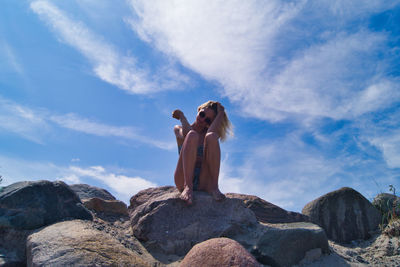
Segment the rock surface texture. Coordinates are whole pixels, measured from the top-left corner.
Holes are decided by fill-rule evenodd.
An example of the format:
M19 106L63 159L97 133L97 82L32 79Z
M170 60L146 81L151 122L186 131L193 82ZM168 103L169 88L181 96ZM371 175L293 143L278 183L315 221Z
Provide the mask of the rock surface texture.
M94 197L106 200L115 200L116 198L110 193L106 190L101 188L85 184L72 184L74 185L70 185L70 188L78 195L81 200L84 199L94 198Z
M93 223L88 221L74 220L54 224L30 235L27 241L27 265L30 266L152 266L145 261L136 253L126 248L109 235L93 228Z
M18 230L11 228L6 228L0 227L0 266L26 266L26 248L25 250L26 242L26 237L33 231L27 230Z
M125 216L129 216L128 215L127 205L123 202L118 200L106 200L95 197L94 198L86 199L82 199L83 205L87 208L96 212L97 213L116 214Z
M230 195L226 200L219 202L215 201L211 196L203 192L194 192L194 206L187 206L179 197L179 192L174 188L163 187L144 190L131 198L130 212L132 229L136 237L143 242L147 249L154 255L174 255L183 256L195 245L209 239L223 237L228 237L238 242L254 255L260 263L275 266L290 266L298 263L313 251L317 251L318 257L329 252L328 240L322 228L311 223L264 224L258 222L253 212L243 204L243 199L235 198Z
M238 199L229 199L219 202L214 201L210 195L204 192L194 192L194 204L188 207L179 197L179 193L176 189L172 190L164 187L159 189L150 189L150 193L140 192L139 196L148 196L146 202L143 197L140 205L134 208L130 207L131 226L136 237L143 242L150 251L166 254L174 254L179 256L183 256L196 244L208 239L222 236L227 237L238 233L247 231L247 228L257 226L257 221L253 212L245 207L242 201Z
M107 209L119 210L116 206L105 207L104 203L115 203L119 201L90 198L86 204L92 208L92 212L83 207L78 196L63 182L36 181L18 183L2 188L0 194L0 266L151 266L155 267L202 266L300 266L304 267L339 266L353 267L368 266L400 266L400 219L392 220L383 232L372 232L372 237L367 240L359 239L346 243L328 240L325 231L319 226L310 222L278 223L263 223L262 221L290 220L294 218L278 207L254 196L230 194L226 200L217 202L205 192L194 192L194 205L188 207L179 197L179 192L173 187L166 186L144 190L132 197L128 217L125 212L108 214ZM307 205L312 218L320 218L324 223L328 222L327 229L335 229L330 232L341 238L345 230L345 237L358 238L370 233L364 229L373 229L374 224L370 217L379 212L367 205L372 205L357 192L349 188L344 188L326 195ZM93 220L78 220L73 218L78 215ZM266 214L270 209L272 214Z
M232 266L241 267L246 267L250 266L255 267L261 266L251 254L237 242L231 239L227 238L214 238L195 245L184 258L179 267L205 266L209 266L228 267Z
M338 242L345 243L358 239L366 239L371 236L370 232L376 230L381 220L381 214L368 200L359 193L353 189L345 187L327 194L309 203L303 208L302 213L310 217L310 220L323 228L326 232L328 238Z
M329 246L327 237L323 229L318 226L311 223L300 222L298 223L276 224L271 224L261 225L256 238L253 242L253 245L249 248L258 261L263 264L273 266L291 266L297 264L303 260L307 260L311 254L317 254L314 258L318 258L323 254L329 254ZM243 240L242 244L249 241ZM246 239L250 240L248 236Z
M20 182L4 187L0 195L0 227L9 227L17 229L34 229L70 218L75 219L83 219L92 220L92 215L82 204L78 196L63 182L59 181L53 182L42 180L43 181L24 182Z
M174 186L163 186L161 187L155 187L146 189L139 192L135 195L131 197L130 202L128 209L130 212L133 211L139 206L145 203L151 199L156 198L165 194L172 193L178 194L178 192Z
M308 217L300 213L287 211L279 207L256 196L243 194L229 193L225 195L230 198L235 198L243 200L245 206L253 211L258 221L265 223L282 223L301 222L305 222L310 221Z

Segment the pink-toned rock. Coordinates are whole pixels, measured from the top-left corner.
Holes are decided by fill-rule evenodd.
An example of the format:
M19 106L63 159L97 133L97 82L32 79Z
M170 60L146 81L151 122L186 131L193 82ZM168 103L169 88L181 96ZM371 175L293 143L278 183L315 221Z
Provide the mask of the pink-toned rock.
M279 207L256 196L243 194L233 193L227 193L226 196L232 198L241 199L244 203L246 207L253 211L258 221L265 223L281 223L304 222L308 222L309 218L305 215L295 212L287 211Z
M124 202L117 200L106 200L95 197L94 198L84 199L82 201L84 206L89 209L93 210L96 212L98 212L110 214L116 214L121 215L128 216L128 213L127 206Z
M219 267L226 267L230 266L245 267L251 266L254 267L261 266L251 254L242 246L237 242L231 239L227 238L214 238L203 242L196 245L190 250L181 263L179 267L205 266L212 267L212 266Z

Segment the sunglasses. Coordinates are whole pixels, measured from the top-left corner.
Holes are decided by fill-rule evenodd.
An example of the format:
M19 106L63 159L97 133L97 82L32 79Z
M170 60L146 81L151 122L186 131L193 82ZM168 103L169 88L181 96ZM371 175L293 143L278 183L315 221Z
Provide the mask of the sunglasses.
M201 118L205 118L204 120L208 125L211 125L212 122L210 118L206 117L206 118L205 117L206 115L204 111L200 111L202 112L199 112L199 115Z

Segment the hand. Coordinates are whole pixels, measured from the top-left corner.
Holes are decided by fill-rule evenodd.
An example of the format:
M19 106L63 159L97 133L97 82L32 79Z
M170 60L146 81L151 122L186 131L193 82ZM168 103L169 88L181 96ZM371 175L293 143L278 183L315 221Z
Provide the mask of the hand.
M183 112L181 110L177 109L172 112L172 117L178 120L180 120L183 116Z
M217 114L224 113L224 107L220 104L222 103L217 102Z

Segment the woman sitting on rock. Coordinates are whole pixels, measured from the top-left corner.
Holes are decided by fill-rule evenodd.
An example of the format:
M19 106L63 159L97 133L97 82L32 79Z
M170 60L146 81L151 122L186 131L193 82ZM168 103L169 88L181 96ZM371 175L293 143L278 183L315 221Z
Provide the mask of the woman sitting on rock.
M225 195L221 193L218 187L218 181L221 155L220 151L219 140L224 141L230 131L231 125L223 107L219 102L209 101L198 107L198 111L195 122L190 125L181 110L174 110L172 114L173 118L180 120L182 125L175 125L174 130L178 146L179 158L174 177L176 186L181 193L180 198L190 205L193 200L193 190L198 190L205 191L211 194L215 200L219 201L224 199Z

